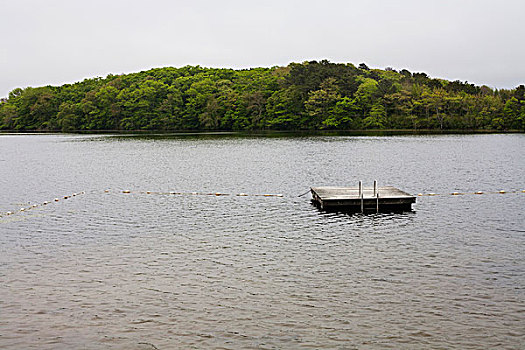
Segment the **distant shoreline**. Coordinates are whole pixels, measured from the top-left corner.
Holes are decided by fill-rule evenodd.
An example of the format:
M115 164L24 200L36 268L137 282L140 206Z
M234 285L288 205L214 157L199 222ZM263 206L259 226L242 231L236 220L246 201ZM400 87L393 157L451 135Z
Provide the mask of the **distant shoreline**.
M80 82L55 86L16 88L0 104L0 130L83 132L115 130L128 132L147 131L232 131L273 130L301 131L340 130L435 130L449 132L456 130L498 130L525 130L525 84L509 90L479 86L466 82L431 78L426 73L388 68L384 70L370 68L363 63L356 67L352 63L338 64L324 60L290 64L285 67L259 68L240 70L187 66L179 68L167 67L134 73L89 79Z
M78 130L65 132L61 131L39 130L0 130L0 134L48 135L53 134L64 135L68 134L81 135L108 135L112 134L125 135L208 135L212 135L267 136L276 136L280 135L299 136L303 135L320 136L384 136L407 135L444 135L463 134L467 135L472 134L523 134L525 131L519 130L488 130L484 129L470 130L453 129L449 130L424 129L420 130L402 129L372 129L370 130L255 130L247 131L203 130Z

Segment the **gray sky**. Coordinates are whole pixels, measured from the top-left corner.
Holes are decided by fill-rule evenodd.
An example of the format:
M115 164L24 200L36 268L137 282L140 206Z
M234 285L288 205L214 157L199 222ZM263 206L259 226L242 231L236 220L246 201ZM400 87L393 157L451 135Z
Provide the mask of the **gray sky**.
M525 0L315 0L290 1L284 0L215 0L171 0L0 0L0 98L16 87L56 85L78 81L91 77L133 72L156 67L193 65L240 68L281 65L315 59L328 59L333 62L365 63L371 68L392 68L424 72L434 77L465 81L500 88L511 88L525 83Z

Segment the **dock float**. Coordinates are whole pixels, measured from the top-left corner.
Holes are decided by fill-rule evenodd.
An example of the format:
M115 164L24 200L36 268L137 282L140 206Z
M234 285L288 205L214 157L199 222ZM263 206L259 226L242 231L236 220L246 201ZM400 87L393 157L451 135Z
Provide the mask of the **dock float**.
M321 209L329 211L376 212L411 211L411 205L416 202L416 197L392 186L377 187L377 181L374 181L374 187L363 187L361 180L358 187L311 187L312 202Z

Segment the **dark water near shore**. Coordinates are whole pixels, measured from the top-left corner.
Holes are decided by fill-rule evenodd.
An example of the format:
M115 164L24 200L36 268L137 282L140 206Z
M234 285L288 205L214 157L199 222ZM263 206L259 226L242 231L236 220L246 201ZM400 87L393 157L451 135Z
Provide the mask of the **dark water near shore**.
M464 349L525 349L525 194L518 192L525 189L525 134L496 135L483 135L258 137L233 135L117 136L75 135L0 135L0 269L0 349L146 349L201 348L241 349L252 348L412 349L431 348ZM309 203L309 196L297 197L311 186L356 184L359 179L370 185L374 179L416 194L507 190L515 193L454 196L419 197L412 213L359 215L321 212ZM245 193L250 194L281 193L284 197L163 195L140 193L136 191ZM62 196L83 191L87 193L63 201ZM17 210L33 204L40 206L23 212Z

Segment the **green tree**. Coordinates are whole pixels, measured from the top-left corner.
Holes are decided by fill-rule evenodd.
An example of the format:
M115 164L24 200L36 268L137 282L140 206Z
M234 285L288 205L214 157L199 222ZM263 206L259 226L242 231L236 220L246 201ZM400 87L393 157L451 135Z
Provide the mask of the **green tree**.
M319 128L325 125L325 120L329 118L337 102L341 98L337 92L337 88L335 84L335 79L331 78L327 78L321 85L319 90L311 91L308 96L308 98L305 102L305 107L308 118L306 124L311 128Z
M84 121L82 115L81 104L73 104L65 102L60 105L58 114L57 115L57 126L64 132L70 132L77 131L82 129L84 125Z
M120 122L120 127L126 130L137 130L141 129L145 130L149 129L152 125L156 125L156 119L161 117L160 112L162 103L167 97L169 88L166 84L150 79L148 79L134 86L122 90L117 97L121 111L122 119Z
M299 121L302 110L302 103L299 92L292 87L282 90L278 90L271 95L266 105L267 119L267 126L273 129L279 129L284 130L295 129L300 127Z
M363 120L368 114L368 113L375 101L375 97L377 93L378 89L378 84L376 80L369 78L360 78L361 83L359 86L355 95L355 104L360 108L362 115Z
M363 120L363 127L367 129L382 129L385 127L386 117L386 110L379 100L373 105L371 109L368 117Z
M1 103L0 106L0 129L11 129L11 130L15 128L15 121L17 117L17 109L15 105L13 104L5 103Z
M334 107L332 108L331 113L323 122L323 127L331 129L347 129L358 128L361 126L355 121L359 120L359 107L356 106L353 100L348 97L344 97L338 99Z
M525 129L524 116L525 118L523 105L520 102L516 97L512 97L506 102L503 110L504 116L503 123L500 123L500 127L505 129L509 128L514 129Z

